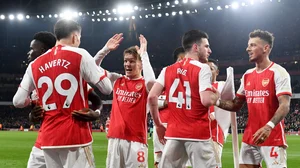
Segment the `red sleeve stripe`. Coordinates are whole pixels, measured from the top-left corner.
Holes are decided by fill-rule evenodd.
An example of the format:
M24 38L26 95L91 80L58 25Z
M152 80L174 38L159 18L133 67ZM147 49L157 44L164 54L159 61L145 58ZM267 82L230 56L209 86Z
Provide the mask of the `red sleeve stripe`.
M91 92L95 89L91 88L88 90L88 94L90 94L90 92Z
M215 90L214 90L211 88L207 88L203 91L210 91L214 93L216 93Z
M280 92L282 93L278 93L276 96L278 97L282 95L287 95L292 96L292 93L288 92Z
M106 76L107 78L107 72L108 71L104 70L104 75L100 77L100 81L104 79Z
M235 95L240 98L245 98L245 95L237 94Z

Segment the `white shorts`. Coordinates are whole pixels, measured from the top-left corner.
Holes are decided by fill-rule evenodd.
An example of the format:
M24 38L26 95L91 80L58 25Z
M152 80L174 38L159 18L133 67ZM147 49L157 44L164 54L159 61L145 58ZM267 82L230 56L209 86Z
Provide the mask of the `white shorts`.
M178 168L184 167L189 159L193 167L217 168L217 164L215 158L215 153L213 149L213 146L212 141L192 141L180 140L168 139L165 146L162 157L160 164L159 162L159 167L162 168L167 168L171 167Z
M46 168L46 164L44 156L43 150L38 148L34 146L33 145L27 165L27 168Z
M221 159L222 155L222 152L223 146L221 145L217 142L213 141L214 151L216 155L216 161L218 165L218 167L222 167Z
M106 162L106 168L136 168L140 167L147 168L148 166L148 150L147 145L139 142L134 142L121 139L113 138L109 138L108 143L108 150Z
M95 168L94 157L91 146L85 146L87 147L67 148L46 149L43 149L45 157L45 159L47 167L52 168Z
M261 146L263 147L250 145L243 142L242 142L240 154L239 163L241 164L260 165L263 159L264 159L265 162L268 168L280 168L287 167L287 158L286 149L282 147L276 146Z

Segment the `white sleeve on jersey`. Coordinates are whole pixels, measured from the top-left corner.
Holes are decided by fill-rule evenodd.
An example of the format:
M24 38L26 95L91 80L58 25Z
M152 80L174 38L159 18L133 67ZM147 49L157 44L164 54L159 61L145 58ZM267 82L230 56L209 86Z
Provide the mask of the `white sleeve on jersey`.
M24 75L20 85L16 93L13 98L13 102L14 106L18 108L22 108L27 106L29 105L31 101L29 95L30 97L30 93L35 89L35 87L32 76L31 64L30 63Z
M97 65L100 66L105 56L110 52L109 48L105 45L102 49L98 51L96 55L95 54L94 59Z
M240 87L239 88L237 92L238 95L240 95L244 96L245 95L244 84L244 75L246 74L244 74L241 79L240 81L241 81Z
M122 74L114 73L116 72L111 72L107 71L107 75L111 82L112 86L114 86L115 81L119 78L123 76Z
M149 82L153 82L154 84L155 80L155 75L149 59L148 53L146 52L144 52L141 56L142 64L143 74L145 81L145 83L146 87ZM151 88L149 89L147 86L147 90L150 90Z
M104 69L100 67L97 66L94 59L93 58L86 50L82 49L80 52L80 53L82 56L80 68L80 71L83 78L85 80L88 82L90 82L96 86L103 94L110 94L112 90L112 86L110 80L106 77L106 73Z
M156 81L156 82L160 84L164 87L165 87L165 74L166 68L167 67L163 68L159 76Z
M275 83L276 95L279 96L283 94L291 94L292 92L290 79L290 75L288 73L284 68L280 67L281 68L277 68L274 74L275 74L274 77Z
M208 65L207 64L203 64L203 66L201 66L201 69L199 73L199 93L203 91L207 91L205 90L210 89L212 88L211 79L212 81L212 74L210 69Z

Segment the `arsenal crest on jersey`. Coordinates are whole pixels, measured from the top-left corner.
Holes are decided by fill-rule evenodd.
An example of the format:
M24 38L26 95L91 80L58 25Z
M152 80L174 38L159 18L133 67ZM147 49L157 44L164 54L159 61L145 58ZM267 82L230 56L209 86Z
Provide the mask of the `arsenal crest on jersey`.
M142 88L143 84L141 83L139 83L135 85L135 89L140 90Z
M265 87L269 84L269 79L263 79L262 82L262 86Z

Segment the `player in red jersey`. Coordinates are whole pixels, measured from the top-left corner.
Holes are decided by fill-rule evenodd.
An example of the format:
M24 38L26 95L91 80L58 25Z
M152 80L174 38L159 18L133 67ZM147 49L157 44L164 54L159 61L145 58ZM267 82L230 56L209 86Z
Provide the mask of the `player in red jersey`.
M186 54L184 59L170 66L164 68L158 78L157 81L149 93L148 99L151 113L156 126L157 133L162 143L165 143L164 134L167 140L159 167L183 167L189 158L193 167L200 167L215 168L216 166L215 154L213 150L213 145L211 141L210 125L210 121L208 117L209 113L208 108L218 100L219 96L213 92L217 91L211 86L211 77L212 75L209 66L205 63L200 62L207 62L211 51L208 40L208 35L202 31L196 30L192 30L185 33L182 39L182 44L185 50ZM160 120L158 114L158 105L157 101L159 96L164 89L165 91L169 110L170 110L167 129L165 134L165 129Z
M147 52L147 42L144 36L141 34L139 38L140 42L140 47L130 47L124 51L124 62L125 76L119 74L107 72L113 84L113 99L108 132L107 137L109 138L108 147L108 151L106 163L106 168L141 167L148 167L147 131L147 99L148 93L155 81L155 76L151 66ZM115 35L116 40L123 37L119 35ZM111 51L106 47L102 50L107 52ZM99 57L98 61L101 63L103 57ZM144 77L140 74L143 70Z
M258 168L263 158L264 159L268 168L287 167L286 162L286 149L287 145L284 130L284 118L289 111L290 101L292 95L291 90L290 77L288 73L284 68L270 60L269 56L273 46L274 36L267 31L255 30L249 34L248 46L246 50L249 55L249 61L255 63L256 67L246 71L241 80L241 85L237 92L235 100L227 101L223 100L217 101L217 106L226 110L233 111L238 111L246 101L248 108L248 120L243 137L243 140L240 153L240 168Z
M224 134L220 126L215 118L215 106L211 106L210 109L210 113L209 117L211 120L211 130L212 138L214 146L214 150L216 153L216 161L219 167L223 167L221 165L221 160L222 152L224 141ZM209 59L208 62L208 66L209 64L212 74L212 84L214 88L216 88L219 93L221 93L225 84L225 82L223 81L218 81L216 80L219 73L218 63L214 60L213 59Z
M167 105L166 96L164 92L159 96L158 100L159 112L159 116L164 126L167 126L167 121L169 117L169 108L168 110ZM164 146L159 140L158 135L157 136L155 125L154 126L153 138L154 156L154 164L157 168L161 159L162 153ZM173 55L174 62L177 62L183 59L185 55L185 52L183 47L179 47L174 50Z
M112 90L111 84L103 69L98 67L95 63L95 61L86 50L79 48L81 33L81 27L77 22L70 20L60 20L54 25L54 30L57 40L57 45L30 63L22 80L17 92L13 99L13 103L16 107L23 108L30 104L29 94L36 88L38 97L42 99L41 103L45 111L42 125L43 135L41 141L41 147L44 153L47 167L94 167L93 155L91 150L92 138L89 122L76 120L72 116L73 110L80 110L88 107L87 94L87 85L86 81L93 83L103 94L109 94Z

